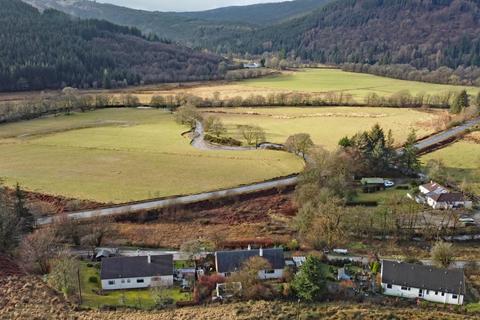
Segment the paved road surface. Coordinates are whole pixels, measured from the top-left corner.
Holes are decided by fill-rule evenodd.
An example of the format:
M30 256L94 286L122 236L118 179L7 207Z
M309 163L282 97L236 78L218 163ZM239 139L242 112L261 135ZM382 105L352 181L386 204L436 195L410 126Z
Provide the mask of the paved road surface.
M454 137L459 134L476 125L476 124L480 124L480 118L475 118L477 119L470 120L459 126L450 129L436 135L430 137L421 141L415 145L417 149L421 150L436 144L447 140Z
M183 205L227 197L242 195L277 188L292 186L298 182L298 177L292 177L277 180L217 191L160 200L147 201L139 203L115 206L115 207L71 213L67 215L74 219L86 219L105 216L110 216L124 214L146 210L160 209L178 205ZM480 118L476 118L465 123L465 124L455 127L424 140L417 144L417 148L421 149L449 139L475 125L480 123ZM203 126L198 123L194 139L192 145L200 149L209 150L213 146L204 142L203 135ZM51 217L47 217L37 219L37 224L42 225L51 224L55 220ZM218 146L219 149L226 150L246 150L242 147L224 147Z
M192 195L182 196L174 198L150 201L126 205L120 205L115 207L71 213L67 216L73 219L86 219L106 216L110 216L142 211L147 210L160 209L179 205L183 205L197 203L203 201L211 200L228 197L241 195L278 188L281 188L296 185L298 179L296 176L287 178L265 182L212 192L208 192ZM55 220L51 217L47 217L37 219L37 224L42 225L51 224Z

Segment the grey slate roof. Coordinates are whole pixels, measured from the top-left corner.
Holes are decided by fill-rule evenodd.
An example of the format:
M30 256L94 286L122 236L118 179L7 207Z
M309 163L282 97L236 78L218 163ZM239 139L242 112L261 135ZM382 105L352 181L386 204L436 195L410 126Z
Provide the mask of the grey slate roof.
M241 268L243 263L252 257L260 255L260 250L255 249L253 250L245 250L223 251L215 252L216 260L217 272L222 273L239 271ZM273 269L284 269L285 263L283 249L279 248L274 248L272 249L263 249L263 258L269 262Z
M465 201L465 199L462 193L444 193L440 194L436 194L429 196L435 201L441 203L450 203L461 202Z
M120 257L106 258L102 260L100 278L103 279L110 279L133 278L142 277L165 276L173 275L173 255L153 255L151 258L151 263L148 263L148 256Z
M384 260L382 262L382 283L429 290L455 294L465 294L465 282L463 269L442 269L429 266Z

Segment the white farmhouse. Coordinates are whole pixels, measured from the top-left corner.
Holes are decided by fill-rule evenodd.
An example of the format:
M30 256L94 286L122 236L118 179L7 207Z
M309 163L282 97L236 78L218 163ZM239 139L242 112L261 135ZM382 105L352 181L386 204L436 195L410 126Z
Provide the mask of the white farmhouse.
M229 276L233 273L239 271L244 263L249 259L253 257L261 257L265 259L269 262L271 269L259 271L259 279L279 279L283 277L285 262L283 251L281 248L265 249L260 249L226 251L219 251L215 253L215 263L217 272L225 277Z
M427 195L427 201L428 205L435 209L448 209L465 208L469 209L473 206L473 202L466 200L462 193L444 193L440 194Z
M383 292L386 295L415 299L421 299L433 302L448 304L462 305L465 293L465 279L463 269L441 269L430 266L383 260L382 262L381 281Z
M419 186L419 189L421 193L425 195L433 193L434 194L450 193L449 192L449 190L441 185L432 181L430 183Z
M103 290L136 289L145 288L152 286L172 286L174 269L173 262L173 255L149 255L147 256L121 257L107 258L102 260L100 277Z
M451 192L446 188L434 182L428 183L419 187L420 192L424 195L426 203L431 207L435 209L448 209L465 208L469 209L473 206L473 202L466 199L462 193Z

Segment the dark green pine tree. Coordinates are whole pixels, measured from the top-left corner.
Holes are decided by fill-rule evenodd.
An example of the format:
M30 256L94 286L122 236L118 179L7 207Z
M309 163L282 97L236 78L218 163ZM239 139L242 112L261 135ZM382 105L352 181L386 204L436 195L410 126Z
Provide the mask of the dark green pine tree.
M300 270L296 275L292 283L292 287L297 296L302 300L310 302L314 301L318 301L323 299L326 293L326 283L325 276L323 271L321 259L317 257L313 256L308 256L305 262L302 266Z
M454 114L458 114L462 112L463 110L469 106L469 98L467 92L463 89L454 99L450 109L450 112Z
M25 195L18 183L15 188L14 209L15 213L18 219L20 224L20 228L23 234L29 233L33 231L35 224L35 219L33 215L30 211L26 206L25 199Z
M419 171L421 164L418 154L418 150L415 146L417 138L416 135L415 130L412 130L409 134L402 153L399 160L401 167L410 173L415 173Z

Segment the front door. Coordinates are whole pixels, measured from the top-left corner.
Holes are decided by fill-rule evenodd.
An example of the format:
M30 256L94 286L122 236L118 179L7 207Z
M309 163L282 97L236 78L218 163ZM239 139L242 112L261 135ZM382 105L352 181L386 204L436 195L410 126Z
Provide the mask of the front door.
M419 289L419 297L423 297L423 290L421 289Z

